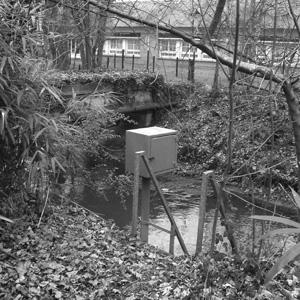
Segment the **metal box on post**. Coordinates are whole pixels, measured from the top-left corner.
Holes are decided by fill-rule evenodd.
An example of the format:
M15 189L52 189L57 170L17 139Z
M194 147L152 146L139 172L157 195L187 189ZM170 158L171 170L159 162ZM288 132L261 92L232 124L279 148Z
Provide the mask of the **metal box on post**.
M155 174L160 174L172 171L176 168L177 158L177 134L176 130L157 127L146 127L148 128L143 128L126 131L126 142L125 165L125 169L127 172L134 173L135 152L140 151L145 151L146 155L149 160L151 168ZM142 177L149 178L150 176L142 160L140 163L140 176Z

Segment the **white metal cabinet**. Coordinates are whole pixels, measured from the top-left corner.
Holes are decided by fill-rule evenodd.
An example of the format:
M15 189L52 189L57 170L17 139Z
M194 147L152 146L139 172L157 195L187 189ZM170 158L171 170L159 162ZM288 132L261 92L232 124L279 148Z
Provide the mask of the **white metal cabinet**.
M177 158L177 132L174 130L158 127L146 127L148 128L143 128L126 131L126 142L125 165L125 169L127 172L134 173L135 152L144 150L150 162L151 167L155 174L160 174L172 171L176 168ZM147 178L151 177L150 176L145 166L143 160L140 163L140 176Z

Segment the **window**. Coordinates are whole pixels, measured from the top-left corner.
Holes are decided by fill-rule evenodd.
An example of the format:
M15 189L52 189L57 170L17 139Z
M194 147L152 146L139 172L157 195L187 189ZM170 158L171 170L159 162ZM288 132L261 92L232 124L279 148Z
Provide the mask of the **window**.
M181 56L182 58L186 58L193 59L195 54L195 59L197 59L199 57L198 53L198 49L194 47L193 48L190 44L183 41L182 43L181 52Z
M177 41L175 40L160 39L159 42L160 55L161 57L170 58L175 58L177 55L176 51Z
M258 44L256 48L256 55L257 59L261 62L266 62L270 60L271 59L272 51L272 47L270 43L260 43L262 44Z
M109 54L122 54L122 40L120 39L111 39L110 41Z
M127 49L126 54L129 55L140 55L140 41L136 39L131 39L133 40L127 40Z
M210 56L205 53L202 52L202 60L212 61L216 59L211 58Z
M140 40L136 38L124 37L126 38L122 38L114 39L116 38L111 38L106 41L105 42L103 49L103 54L110 55L115 55L119 56L122 55L123 49L125 55L131 56L135 55L136 56L140 56Z
M290 64L291 66L295 66L299 64L300 54L299 48L300 46L298 44L286 42L276 42L274 50L274 55L273 57L275 65L279 65L284 63L286 64ZM258 60L262 63L270 63L272 59L273 45L274 44L270 41L263 41L256 46L256 53Z
M200 50L195 47L192 46L188 43L180 39L181 40L172 39L168 39L164 38L166 39L160 39L159 42L160 57L163 58L172 58L174 59L178 57L178 58L185 59L193 59L195 56L195 60L203 60L211 61L215 60L213 59L206 54L201 52Z

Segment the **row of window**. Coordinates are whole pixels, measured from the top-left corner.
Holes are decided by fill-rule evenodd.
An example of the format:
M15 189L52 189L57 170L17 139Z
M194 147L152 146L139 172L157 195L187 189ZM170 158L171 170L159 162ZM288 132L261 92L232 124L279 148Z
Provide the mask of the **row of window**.
M177 57L183 59L192 59L195 57L196 60L212 60L210 57L198 49L181 40L171 39L159 39L159 57L164 58L170 58L176 59ZM114 55L121 56L124 49L124 56L131 56L140 57L141 45L141 40L136 38L113 38L106 41L105 42L103 50L103 54L108 55ZM71 57L80 57L79 46L80 41L74 40L70 40L70 47Z
M273 55L274 62L280 64L284 62L293 64L294 65L300 63L300 45L293 43L276 43L276 46L274 54L272 54L273 50L272 42L262 42L256 46L256 58L263 62L271 61ZM178 58L183 59L208 60L214 60L206 54L182 40L162 38L159 41L159 57L163 58L174 59ZM137 38L110 38L104 43L103 54L108 55L114 55L121 56L123 52L125 56L131 56L140 57L141 40ZM79 57L79 49L77 40L71 40L70 45L71 57Z
M194 47L192 47L187 43L181 40L171 39L159 39L159 57L164 58L169 58L174 59L178 58L185 59L192 59L195 57L196 60L212 60L210 57L198 49ZM141 41L138 39L110 39L105 42L103 54L110 55L121 55L123 49L125 55L130 56L134 55L138 57L140 56L140 45Z
M277 65L285 63L286 64L290 64L291 66L295 66L299 65L300 61L300 46L299 44L291 43L276 43L276 46L273 51L273 43L271 42L265 42L267 43L262 43L257 45L256 48L256 56L258 60L265 63L270 62L273 58L275 66L277 63Z

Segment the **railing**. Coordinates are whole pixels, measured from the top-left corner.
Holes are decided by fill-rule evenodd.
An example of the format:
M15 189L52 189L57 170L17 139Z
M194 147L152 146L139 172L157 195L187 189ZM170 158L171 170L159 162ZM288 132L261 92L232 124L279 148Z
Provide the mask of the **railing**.
M104 56L103 59L107 58L106 59L106 69L125 69L125 63L127 68L131 67L132 71L136 69L136 58L141 58L134 55L130 56L126 56L123 49L121 55L114 54L113 56ZM187 66L187 80L193 82L194 82L195 78L195 54L192 59L186 60ZM145 69L148 71L155 72L156 66L156 58L154 55L150 60L150 53L148 50L146 59L144 67L138 66L138 70L140 67L143 71ZM179 77L179 62L183 60L177 57L173 61L172 65L174 65L175 69L175 77ZM117 60L120 64L118 66Z
M143 242L148 242L149 232L149 227L150 225L163 231L170 235L169 253L174 254L174 248L175 236L176 236L184 253L188 255L188 252L182 237L165 198L160 188L159 184L146 156L144 151L137 151L135 156L134 173L133 205L132 216L132 234L135 238L137 235L138 220L139 188L139 178L140 160L142 159L151 178L146 178L142 177L141 211L141 220L140 237ZM225 196L223 190L217 182L213 171L207 171L203 173L202 182L200 204L197 235L196 250L196 254L202 253L203 243L204 227L205 219L208 188L210 182L217 197L217 201L213 223L211 242L210 253L213 254L215 247L215 241L217 222L219 214L224 221L227 232L233 231L229 224L226 214L223 199ZM161 200L168 217L171 224L171 230L168 230L149 221L150 209L150 189L151 179ZM236 244L233 236L228 236L233 252L236 252Z
M155 175L152 170L148 159L145 155L145 151L136 152L134 172L134 181L133 204L132 233L133 237L137 236L138 213L138 209L139 181L139 170L140 158L142 158L148 172L151 178L142 178L142 184L141 207L141 223L140 236L142 241L148 242L149 230L149 225L159 229L169 234L170 234L170 239L169 252L174 255L174 248L175 236L176 236L184 253L188 255L187 249L180 233L176 223L173 217L167 202L161 190L158 182ZM168 217L171 224L171 230L168 230L153 223L149 221L150 203L150 187L151 179L161 200Z

